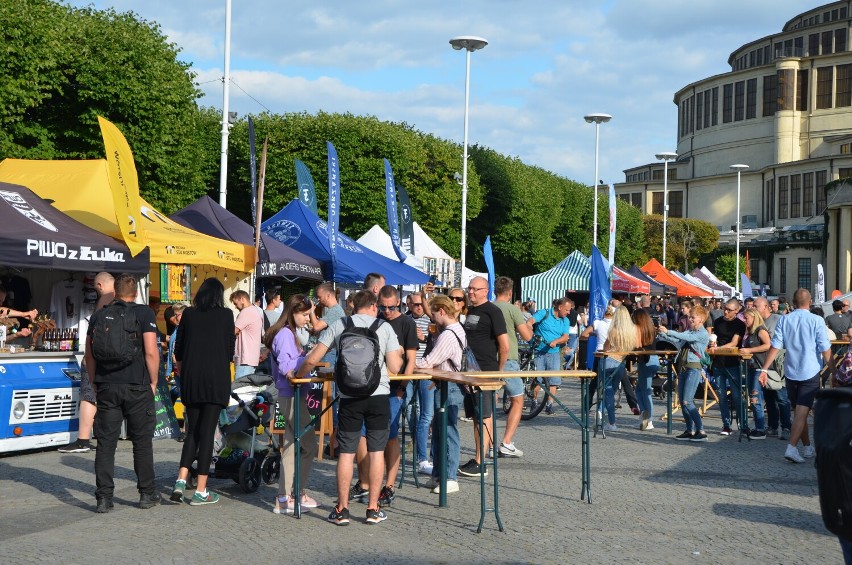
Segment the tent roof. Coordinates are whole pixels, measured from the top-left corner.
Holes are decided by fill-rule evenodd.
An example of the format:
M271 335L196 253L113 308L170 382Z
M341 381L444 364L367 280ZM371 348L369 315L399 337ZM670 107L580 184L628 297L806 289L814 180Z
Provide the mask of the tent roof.
M372 272L384 274L387 284L425 284L429 278L425 273L407 265L389 259L360 245L341 232L338 232L337 259L336 265L332 265L327 224L319 218L299 200L293 200L271 218L262 223L262 231L285 244L320 261L327 278L338 282L351 283L361 283L366 275Z
M721 297L721 293L718 289L714 289L704 284L699 280L692 276L688 274L684 274L676 270L671 271L671 273L685 282L705 291L709 293L709 295L715 297L718 292Z
M26 268L47 268L78 271L99 271L147 273L150 267L149 254L147 248L133 258L127 247L121 242L95 231L56 209L29 189L20 185L0 182L0 263L7 266Z
M651 294L655 295L672 294L676 293L677 289L671 285L662 284L646 274L637 266L634 264L625 271L640 280L646 281L650 284Z
M254 245L254 228L250 225L220 205L208 196L204 195L188 206L171 215L171 219L178 223L207 235L248 245ZM289 278L304 278L323 281L321 268L318 261L285 245L261 232L259 248L258 276L273 276Z
M616 291L637 294L635 293L650 294L651 290L651 282L640 279L613 265L613 275L611 285L613 291Z
M380 226L374 224L366 233L355 241L361 245L383 256L392 260L398 260L390 237ZM417 256L417 249L415 246L415 256L407 253L405 263L414 268L422 269L422 256ZM415 243L417 240L415 235Z
M644 272L655 279L659 282L676 287L677 291L677 296L692 297L703 297L712 296L712 292L707 291L688 283L672 274L661 265L656 259L652 258L640 269Z
M108 179L106 160L30 160L6 159L0 165L0 180L26 185L43 198L52 200L55 207L92 229L115 238L123 238L117 223L113 199ZM148 221L141 221L144 243L149 246L151 262L211 265L243 272L250 271L255 263L255 252L253 247L208 236L187 228L171 220L140 198L141 217Z
M550 304L552 300L564 296L567 291L573 291L588 292L591 273L591 266L588 258L579 251L576 250L549 270L538 274L521 278L522 294L524 298L531 298L539 304Z
M693 271L693 274L701 273L701 280L707 280L717 285L723 286L725 296L732 296L736 293L735 288L717 278L705 265L700 268Z

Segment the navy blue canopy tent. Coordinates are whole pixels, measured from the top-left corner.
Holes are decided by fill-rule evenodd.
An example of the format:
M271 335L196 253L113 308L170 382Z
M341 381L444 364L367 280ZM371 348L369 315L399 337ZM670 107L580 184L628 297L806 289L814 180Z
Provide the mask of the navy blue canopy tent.
M333 266L329 246L327 224L302 203L298 200L294 200L261 225L262 232L287 245L305 254L315 258L321 263L327 280L356 284L362 283L366 275L372 272L383 274L387 283L392 285L423 284L429 281L429 276L419 270L400 262L394 261L364 247L342 233L338 232L337 261Z

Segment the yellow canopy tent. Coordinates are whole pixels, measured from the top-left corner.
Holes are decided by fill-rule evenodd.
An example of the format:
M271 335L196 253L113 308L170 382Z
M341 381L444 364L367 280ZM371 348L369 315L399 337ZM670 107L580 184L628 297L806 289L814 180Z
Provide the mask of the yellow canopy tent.
M0 163L0 180L25 186L43 198L52 200L55 207L89 227L120 240L124 240L121 230L116 222L116 211L110 186L106 160L30 160L6 159ZM180 225L153 208L143 198L139 199L142 242L149 247L151 262L156 263L207 265L242 272L252 271L256 262L255 248L249 246L208 236Z

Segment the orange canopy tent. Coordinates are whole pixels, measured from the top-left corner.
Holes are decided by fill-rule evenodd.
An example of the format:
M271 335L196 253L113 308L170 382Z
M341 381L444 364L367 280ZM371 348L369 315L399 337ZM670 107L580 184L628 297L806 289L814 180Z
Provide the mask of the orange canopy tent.
M692 285L673 275L655 259L651 258L645 265L641 267L642 271L656 280L660 283L670 285L676 287L678 297L712 297L712 293L709 293L705 290Z

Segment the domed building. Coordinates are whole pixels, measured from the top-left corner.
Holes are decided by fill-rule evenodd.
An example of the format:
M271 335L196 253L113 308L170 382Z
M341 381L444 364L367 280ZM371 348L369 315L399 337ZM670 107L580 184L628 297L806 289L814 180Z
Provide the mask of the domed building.
M668 201L670 218L687 217L707 221L719 227L721 250L733 249L736 241L737 171L730 167L741 163L740 202L740 254L749 251L752 281L770 286L770 293L790 296L798 286L813 290L817 281L817 263L824 266L827 293L834 289L850 292L852 237L852 197L844 197L852 188L834 181L852 177L852 52L850 42L852 1L840 1L815 8L790 19L779 33L758 39L736 49L729 57L730 72L697 80L675 93L674 102L678 107L677 158L668 162ZM626 170L626 182L615 185L617 195L648 213L663 214L664 163L659 161Z

